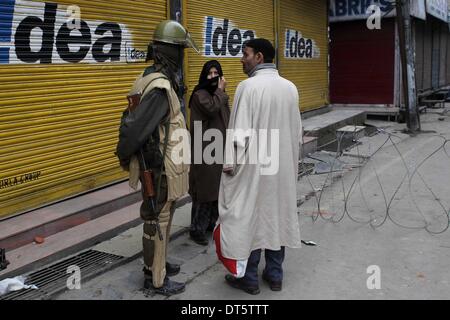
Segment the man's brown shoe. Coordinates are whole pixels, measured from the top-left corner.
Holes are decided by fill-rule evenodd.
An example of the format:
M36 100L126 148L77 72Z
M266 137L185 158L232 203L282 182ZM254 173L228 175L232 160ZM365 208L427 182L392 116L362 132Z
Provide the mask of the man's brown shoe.
M244 283L242 279L235 278L235 277L229 274L225 276L225 279L228 284L234 288L242 290L252 295L256 295L260 293L259 287L258 286L254 287L248 285Z
M282 282L280 281L273 281L268 278L264 273L262 276L262 279L268 283L272 291L281 291L282 289Z

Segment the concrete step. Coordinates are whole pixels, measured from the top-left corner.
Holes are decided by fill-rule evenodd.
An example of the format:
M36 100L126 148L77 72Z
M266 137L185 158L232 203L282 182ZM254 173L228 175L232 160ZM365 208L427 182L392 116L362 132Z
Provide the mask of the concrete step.
M358 140L365 136L365 132L366 126L360 126L348 125L350 126L345 126L336 130L337 138L340 139L350 138L353 140Z
M389 122L391 120L397 121L400 113L400 108L396 107L381 106L373 105L368 106L366 105L332 105L332 110L345 110L362 111L366 112L366 116L380 116L387 117Z
M139 204L137 203L100 217L46 237L44 242L40 244L34 243L30 243L10 251L6 251L6 258L11 263L8 267L0 273L0 279L12 277L22 274L76 252L93 245L97 242L103 241L128 228L133 227L141 223L139 216Z
M304 157L317 151L317 146L318 138L316 137L308 136L304 136L303 138L303 142L301 152L301 158L303 159Z
M126 207L137 202L141 199L140 191L136 191L130 188L127 181L75 197L41 208L4 220L0 222L0 247L10 251L33 242L36 236L46 238L60 232L98 218L113 211Z
M128 257L140 255L142 239L142 221L139 215L140 202L139 202L104 215L95 219L57 233L47 237L42 244L30 243L13 250L6 252L6 258L10 263L7 268L0 273L0 279L15 277L49 264L78 252L94 246L96 250L107 252ZM173 236L187 231L190 223L190 206L185 205L190 198L186 197L176 204L177 208L172 224L171 235ZM120 232L125 234L117 236Z
M0 222L0 248L6 248L6 259L11 263L0 274L0 279L19 275L84 249L95 244L109 239L124 231L142 223L138 213L141 199L141 193L130 188L127 181L125 181L41 208L4 220ZM190 202L190 197L186 196L178 201L176 205L179 208ZM40 237L44 242L40 244L35 242L35 237Z
M363 125L367 118L365 111L355 110L332 110L330 112L312 117L304 120L303 125L305 136L311 137L317 137L318 148L332 141L336 140L336 131L341 128L347 125Z

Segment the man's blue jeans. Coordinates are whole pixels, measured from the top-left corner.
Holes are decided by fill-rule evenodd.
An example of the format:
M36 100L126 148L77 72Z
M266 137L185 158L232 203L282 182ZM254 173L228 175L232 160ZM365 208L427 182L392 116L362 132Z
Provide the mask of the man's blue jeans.
M273 281L281 282L283 278L283 272L282 265L284 260L285 254L285 247L281 247L281 250L275 251L265 249L265 256L266 264L263 273L267 278ZM248 260L246 270L245 276L243 278L244 283L249 286L256 287L258 286L258 266L260 261L261 255L261 249L253 250Z

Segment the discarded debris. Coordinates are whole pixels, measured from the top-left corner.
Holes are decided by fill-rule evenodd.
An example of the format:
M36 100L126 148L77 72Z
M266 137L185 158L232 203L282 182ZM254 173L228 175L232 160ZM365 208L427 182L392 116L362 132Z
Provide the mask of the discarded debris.
M7 251L3 248L0 248L0 270L3 270L7 268L7 267L10 263L7 259L6 261L5 251Z
M44 243L45 239L45 238L40 236L36 236L34 239L34 240L36 244L40 244Z
M322 210L320 211L314 211L310 214L313 216L319 216L317 215L324 216L330 216L330 217L335 215L336 214L328 211Z
M18 291L24 289L33 289L37 291L38 287L34 285L25 285L26 278L23 276L17 276L19 277L12 278L8 278L1 281L0 282L0 296L1 296L10 292L14 291Z
M307 156L308 160L304 160L310 164L314 165L314 174L321 174L335 172L342 172L346 163L343 162L336 157L336 154L332 154L328 152L324 151L320 151L313 154Z
M308 246L317 246L317 244L315 242L306 240L301 240L302 243Z

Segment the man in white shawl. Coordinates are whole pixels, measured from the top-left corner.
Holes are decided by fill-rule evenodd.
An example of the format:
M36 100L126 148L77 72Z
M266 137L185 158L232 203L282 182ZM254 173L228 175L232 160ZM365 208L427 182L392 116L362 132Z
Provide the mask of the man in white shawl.
M239 84L236 93L225 146L225 162L221 182L219 197L219 207L220 243L222 256L240 262L247 260L245 274L236 276L229 275L225 277L227 284L251 294L259 294L259 288L257 271L262 249L264 249L266 264L262 277L270 286L273 291L280 291L282 287L283 272L282 265L285 253L285 247L297 248L301 247L301 242L297 210L296 190L298 169L299 151L302 130L298 90L294 84L280 76L273 62L275 51L273 46L268 40L259 38L246 42L241 60L244 72L250 77Z

